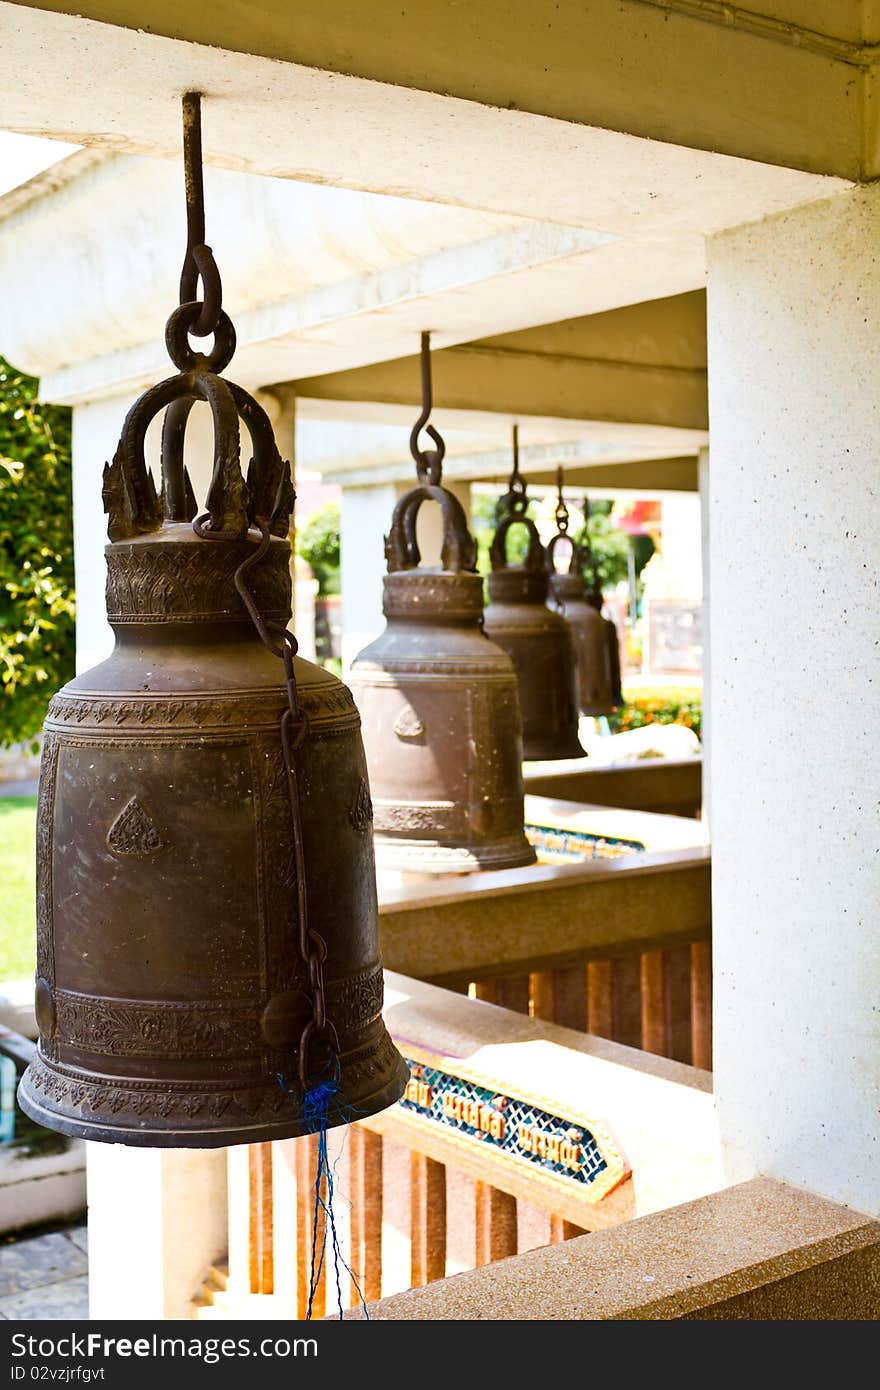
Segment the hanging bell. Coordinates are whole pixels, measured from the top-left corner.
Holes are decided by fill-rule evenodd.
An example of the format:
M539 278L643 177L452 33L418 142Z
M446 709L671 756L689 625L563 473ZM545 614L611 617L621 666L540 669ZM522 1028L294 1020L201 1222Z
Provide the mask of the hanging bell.
M562 469L557 474L558 497L556 511L557 532L547 547L547 562L550 573L548 603L568 621L574 642L578 707L582 716L606 716L613 713L619 703L619 654L616 663L616 681L612 664L617 645L616 627L601 616L602 596L591 551L587 553L568 533L569 518L562 491ZM557 572L555 568L556 549L560 542L568 543L571 552L568 572ZM589 590L583 572L585 563L592 565L593 585Z
M483 580L475 571L476 548L459 501L441 483L443 441L432 425L427 427L438 448L428 452L418 449L418 436L431 408L427 333L422 339L424 409L410 437L420 483L397 502L386 542L387 569L383 590L384 633L358 655L351 668L351 685L361 714L373 798L376 853L379 866L427 872L457 872L518 866L534 862L536 854L524 835L521 728L515 675L510 659L483 633ZM422 569L416 535L417 515L425 501L440 506L443 536L440 567Z
M110 659L67 684L49 704L41 768L37 836L37 1055L21 1081L20 1105L38 1123L80 1138L145 1146L209 1147L295 1136L315 1128L307 1102L317 1084L333 1091L329 1125L369 1115L399 1098L408 1070L384 1029L369 789L357 711L348 690L335 677L295 656L295 640L286 631L291 601L288 523L293 500L289 465L281 461L267 416L249 395L219 376L235 350L233 325L216 304L214 349L205 357L187 343L205 305L186 301L169 319L166 342L180 374L145 393L131 409L103 485L111 541L107 548L107 611L117 639ZM209 402L215 421L214 467L204 515L194 520L195 501L182 458L186 418L195 399ZM149 421L165 407L160 497L144 461L144 437ZM245 483L239 468L239 417L249 431L254 454Z
M534 522L526 514L525 486L518 469L518 435L514 430L514 470L507 495L500 504L501 515L490 550L492 570L488 579L489 599L484 621L486 634L510 656L516 673L523 728L523 750L526 760L553 760L586 756L579 741L574 648L571 629L564 617L546 607L549 577L545 553ZM524 525L528 538L528 550L523 564L509 564L506 551L508 532L513 525Z

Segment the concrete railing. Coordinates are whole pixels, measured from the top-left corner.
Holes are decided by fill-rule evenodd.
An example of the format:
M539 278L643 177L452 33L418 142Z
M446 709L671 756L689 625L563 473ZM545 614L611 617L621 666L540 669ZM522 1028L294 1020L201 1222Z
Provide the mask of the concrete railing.
M340 1245L355 1278L341 1275L343 1309L378 1298L590 1231L602 1230L716 1189L722 1182L710 1078L703 1072L391 974L387 980L386 1022L413 1070L405 1103L330 1135ZM196 1310L199 1317L304 1317L308 1303L317 1141L308 1138L229 1150L229 1270L214 1268ZM337 1311L336 1277L328 1254L312 1308L315 1316Z
M711 1067L711 893L709 848L699 845L684 849L655 851L575 864L539 864L531 868L385 887L380 898L380 928L383 957L388 968L494 1002L509 1008L707 1069Z
M880 1313L880 1222L783 1183L759 1178L650 1216L568 1242L563 1250L550 1246L371 1303L366 1310L371 1319L430 1320L767 1320L874 1320ZM365 1316L358 1309L346 1316Z
M585 759L527 765L525 769L525 791L532 794L657 813L694 817L699 815L702 803L702 758L694 757L686 760L646 759L613 767L591 767Z

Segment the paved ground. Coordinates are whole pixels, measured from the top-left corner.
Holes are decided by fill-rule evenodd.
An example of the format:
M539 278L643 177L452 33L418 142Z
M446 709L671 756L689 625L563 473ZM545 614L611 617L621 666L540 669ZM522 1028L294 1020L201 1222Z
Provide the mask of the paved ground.
M35 1235L0 1239L0 1320L35 1320L39 1319L84 1320L88 1318L87 1236L86 1224L61 1227Z

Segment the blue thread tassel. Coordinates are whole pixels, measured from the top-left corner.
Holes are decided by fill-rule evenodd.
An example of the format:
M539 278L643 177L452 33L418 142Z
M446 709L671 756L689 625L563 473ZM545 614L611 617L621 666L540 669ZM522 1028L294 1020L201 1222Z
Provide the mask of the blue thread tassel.
M342 1254L335 1219L334 1202L336 1173L329 1160L327 1134L331 1109L343 1110L338 1080L329 1079L312 1086L303 1098L303 1115L308 1132L318 1135L318 1150L314 1189L314 1199L309 1287L306 1320L312 1320L314 1302L327 1255L327 1236L329 1231L339 1319L343 1319L341 1269L347 1273L357 1292L365 1317L370 1318L358 1280ZM289 1093L282 1076L278 1073L278 1081L284 1091ZM324 1217L319 1241L319 1224L321 1211ZM326 1198L322 1193L322 1185L326 1185Z

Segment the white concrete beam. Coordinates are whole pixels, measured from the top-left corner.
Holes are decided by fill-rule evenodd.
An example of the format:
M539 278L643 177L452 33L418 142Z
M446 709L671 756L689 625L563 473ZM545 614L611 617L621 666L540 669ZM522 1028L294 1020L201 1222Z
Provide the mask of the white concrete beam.
M345 111L346 130L336 159L346 151L370 178L378 141L388 145L387 161L406 145L402 174L383 186L402 188L425 172L441 183L446 172L419 117L420 97L436 96L518 117L529 112L566 123L720 151L749 159L859 177L876 149L866 138L866 72L877 58L870 45L876 26L856 0L752 0L748 6L697 0L561 0L549 10L528 0L481 0L481 4L450 7L447 0L421 0L416 9L402 10L396 0L326 0L290 5L289 0L226 0L221 6L183 6L172 0L75 0L78 12L119 28L116 49L127 61L105 70L86 47L98 26L44 13L70 10L73 0L42 0L36 23L44 43L10 68L20 106L33 118L107 139L158 142L167 137L159 112L164 92L196 85L194 55L183 72L175 54L228 50L228 58L260 53L266 77L260 93L271 142L264 156L277 170L286 153L276 80L291 70L321 78L321 99L302 103L297 167L319 169L328 134L338 129L334 94ZM27 79L28 67L64 32L66 104L53 102L53 88L46 88L42 110ZM389 87L402 95L390 127L384 128L378 104ZM198 73L204 91L221 89L217 62ZM90 115L84 120L77 97L85 83L95 83ZM140 55L165 54L150 82ZM455 147L454 128L437 129L442 146ZM247 63L224 69L247 75ZM21 29L33 13L22 7Z
M519 23L510 22L509 0L490 0L494 8L459 6L453 26L445 2L419 6L419 23L402 24L398 7L388 19L398 40L404 35L421 58L444 50L454 69L496 77L504 69L503 102L482 91L455 92L458 80L427 91L394 75L343 76L280 53L269 57L223 48L225 25L235 13L244 49L259 48L252 5L200 11L169 2L170 28L200 42L141 29L158 5L121 4L133 27L98 22L5 1L0 6L0 127L149 155L180 154L180 93L194 88L204 92L204 146L207 160L230 168L532 217L618 234L638 221L642 235L656 242L734 225L833 191L822 177L780 165L805 163L823 174L859 178L864 153L856 72L846 63L790 43L769 43L697 22L686 30L706 51L684 57L681 19L631 0L600 0L597 7L566 0L564 20L542 24L530 0L517 0ZM371 33L376 52L392 55L371 11L358 4L348 16ZM720 143L705 120L705 101L743 137ZM301 12L278 0L275 34L291 34ZM333 41L333 24L324 5L308 12L324 45ZM522 83L536 82L559 97L557 103L523 100ZM618 113L595 101L600 66L604 93ZM448 33L438 49L428 32L442 24ZM503 64L503 45L515 44L515 64ZM549 40L554 52L549 67L539 58ZM462 43L460 25L480 32ZM643 102L642 118L634 123L631 114Z

